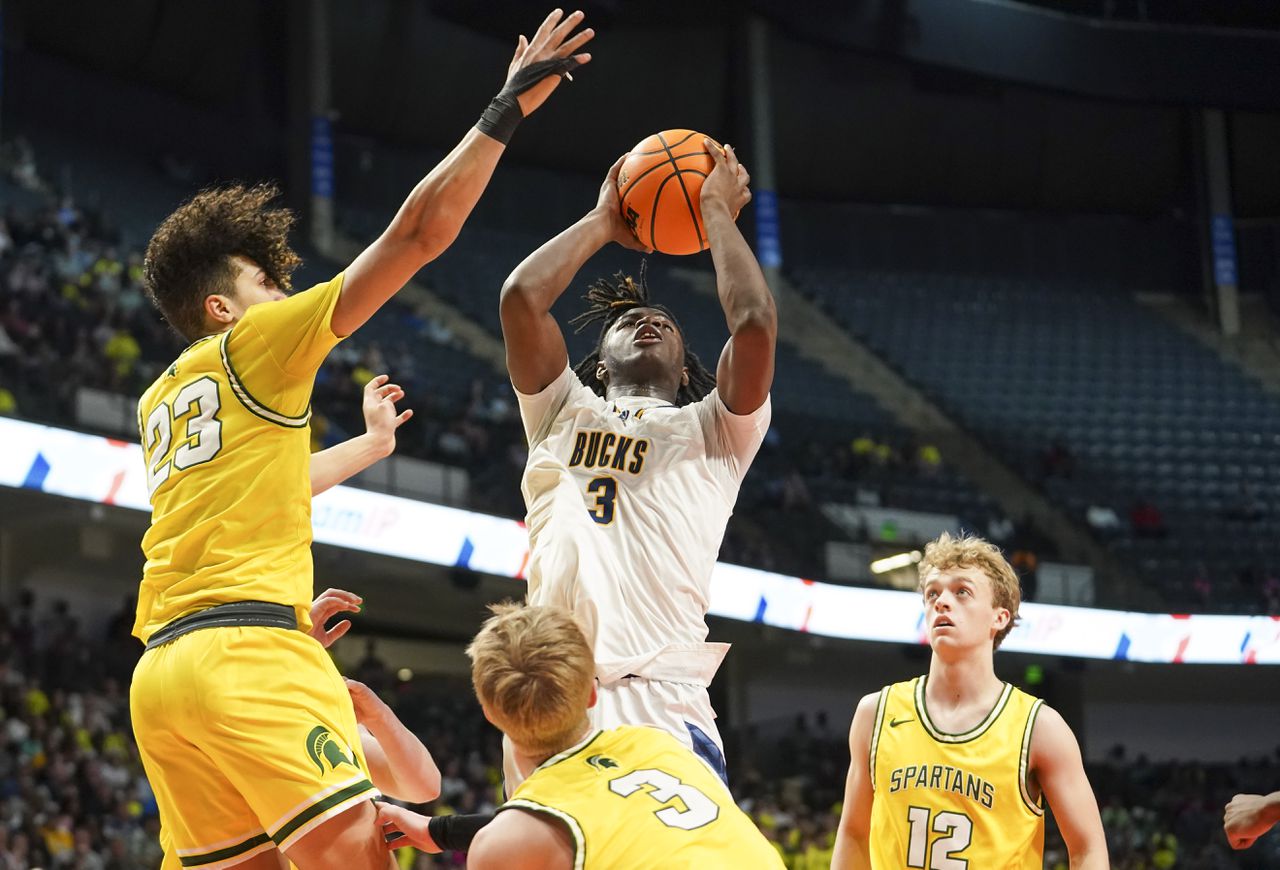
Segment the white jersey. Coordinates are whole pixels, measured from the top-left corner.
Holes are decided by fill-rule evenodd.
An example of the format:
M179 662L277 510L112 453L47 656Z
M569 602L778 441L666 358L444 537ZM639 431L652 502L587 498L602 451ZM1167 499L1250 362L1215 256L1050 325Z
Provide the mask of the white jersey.
M517 394L529 445L529 458L522 483L530 542L528 603L567 607L579 618L593 643L600 682L607 685L628 675L708 686L729 645L706 643L711 574L742 480L767 431L771 414L769 399L751 415L731 414L716 390L701 401L681 408L653 398L625 397L607 401L585 386L568 366L552 384L536 395Z

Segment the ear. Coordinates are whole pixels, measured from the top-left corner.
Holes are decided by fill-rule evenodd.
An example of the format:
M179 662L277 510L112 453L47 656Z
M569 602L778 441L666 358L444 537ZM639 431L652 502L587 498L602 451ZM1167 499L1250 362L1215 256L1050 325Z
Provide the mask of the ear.
M607 384L608 376L608 370L603 362L598 362L595 372L596 377L599 382L603 384Z
M688 386L689 382L689 373L687 367L683 367L681 371L681 376L680 380L681 386Z
M221 294L211 294L205 297L203 304L203 310L209 322L220 327L233 324L237 317L229 297Z
M1010 623L1012 619L1012 614L1007 608L996 608L995 615L994 627L997 633L1004 630Z
M590 696L588 700L587 708L590 709L596 706L598 699L598 688L597 683L593 680Z

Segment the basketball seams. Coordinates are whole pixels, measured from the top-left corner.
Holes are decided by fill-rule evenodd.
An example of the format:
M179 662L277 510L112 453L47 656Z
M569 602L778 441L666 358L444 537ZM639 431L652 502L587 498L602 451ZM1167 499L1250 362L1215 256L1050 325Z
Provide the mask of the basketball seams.
M664 147L650 151L634 151L630 152L631 156L650 156L662 153L663 150L667 150L665 145ZM678 147L697 134L696 131L689 131L688 134L677 142L671 144L669 147L674 148ZM655 134L660 138L660 134Z
M674 172L685 200L698 240L699 250L706 249L706 241L703 234L703 228L700 223L697 210L695 210L691 197L681 175L681 170L663 135L659 132L658 139L663 145L669 156L669 161L674 168ZM655 196L654 210L656 215L657 204L659 197ZM649 235L653 236L653 227Z
M654 172L665 167L673 160L669 160L656 164L645 169L638 175L630 179L619 191L620 202L624 200L633 187L643 179ZM678 155L673 159L677 166L677 172L695 172L705 178L707 174L697 170L679 168L677 161L687 159L697 159L710 156L706 151ZM633 152L631 156L651 156L661 152Z
M630 176L618 189L620 212L640 241L655 250L662 250L658 243L658 225L662 224L664 244L672 247L671 253L690 254L706 249L708 244L706 232L701 222L696 197L698 187L714 169L714 159L703 146L698 131L668 130L653 134L637 145L638 150L630 152L624 166ZM691 173L697 178L692 189L685 178L678 178L685 210L674 200L662 205L665 188L673 176ZM661 150L650 150L647 146L660 144ZM682 224L686 213L692 223Z

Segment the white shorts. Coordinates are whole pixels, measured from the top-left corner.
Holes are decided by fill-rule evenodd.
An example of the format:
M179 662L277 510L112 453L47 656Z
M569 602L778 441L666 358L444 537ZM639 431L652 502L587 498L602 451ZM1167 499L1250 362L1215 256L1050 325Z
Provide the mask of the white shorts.
M700 685L653 680L633 675L597 688L597 704L590 711L593 725L601 730L626 725L650 725L666 731L679 740L705 761L727 782L722 738L715 723L716 715L711 706L707 689Z
M654 680L633 676L609 684L597 686L597 702L589 711L593 727L604 730L626 725L650 725L670 733L705 762L727 783L727 773L722 740L715 723L716 715L711 706L707 689L700 685ZM512 761L510 740L504 737L503 744L505 790L508 798L525 778Z

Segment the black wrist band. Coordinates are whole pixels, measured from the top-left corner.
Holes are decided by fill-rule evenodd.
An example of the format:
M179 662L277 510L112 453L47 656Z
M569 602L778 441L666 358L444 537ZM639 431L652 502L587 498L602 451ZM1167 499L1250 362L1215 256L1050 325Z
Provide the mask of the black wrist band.
M475 126L483 133L505 145L509 143L512 135L524 116L515 97L505 89L495 96Z
M533 63L516 72L484 111L476 126L481 132L504 144L508 144L516 128L524 116L518 102L517 97L550 75L566 76L580 64L571 57L552 59Z
M483 814L473 814L438 816L430 818L428 825L428 831L435 844L443 851L455 851L464 852L468 850L472 841L481 828L494 819L496 813L485 813Z

